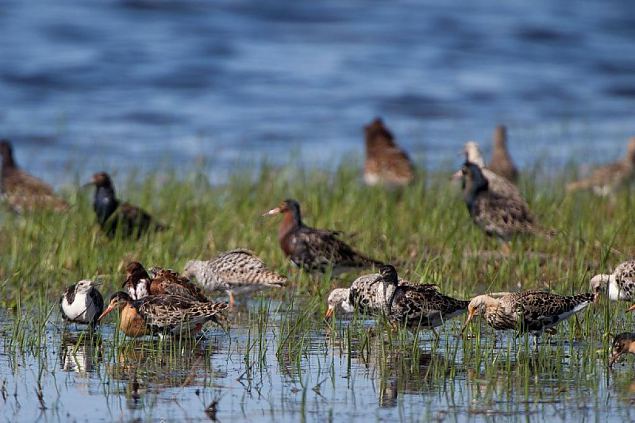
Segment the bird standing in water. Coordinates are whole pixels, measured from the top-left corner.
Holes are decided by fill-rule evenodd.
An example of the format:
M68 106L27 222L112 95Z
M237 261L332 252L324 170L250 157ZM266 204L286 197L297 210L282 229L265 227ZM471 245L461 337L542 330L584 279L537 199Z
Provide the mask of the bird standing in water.
M188 279L179 275L175 272L158 267L150 268L154 276L150 276L141 263L132 260L126 267L126 278L122 286L134 300L138 300L150 295L173 295L190 299L196 301L204 302L208 301L207 297L203 294L202 290Z
M96 326L98 317L102 313L104 304L103 298L97 287L100 283L96 281L88 280L82 280L67 288L60 299L60 307L64 320L72 323L87 324L92 327Z
M594 276L590 282L593 292L605 293L611 301L635 301L635 260L630 260L622 263L616 267L612 274L599 274Z
M263 214L265 216L283 214L283 219L279 228L278 237L281 248L287 257L296 265L310 272L319 272L324 273L331 267L334 276L352 270L379 266L383 263L358 253L347 244L338 238L338 233L333 231L311 228L302 222L299 202L288 198L277 207Z
M585 293L572 296L564 296L541 291L521 291L523 292L506 293L498 297L487 295L480 295L473 298L468 304L468 316L463 327L462 332L466 330L469 323L475 316L482 315L490 327L496 330L516 330L519 334L527 332L536 337L540 336L543 332L556 333L554 326L581 311L597 300L597 293Z
M119 328L125 335L132 337L139 337L154 334L166 334L180 336L189 336L197 334L202 328L204 324L210 321L215 323L227 330L228 324L226 313L228 305L224 303L201 302L188 298L171 295L152 295L136 300L132 299L128 293L120 291L112 295L108 307L98 318L99 322L114 310L119 309L121 314Z
M188 278L192 277L208 291L226 291L229 297L229 303L232 307L235 302L234 293L245 293L267 288L280 288L286 286L288 279L268 269L264 262L251 251L243 249L236 249L227 252L223 252L213 259L208 261L198 260L192 260L187 262L184 268L183 275Z

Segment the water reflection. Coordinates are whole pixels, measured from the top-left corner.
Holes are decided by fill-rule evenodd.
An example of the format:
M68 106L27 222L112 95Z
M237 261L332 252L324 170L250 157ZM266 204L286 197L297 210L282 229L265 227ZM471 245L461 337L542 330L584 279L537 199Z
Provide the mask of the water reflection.
M61 337L61 344L59 352L60 356L60 366L63 371L68 372L74 372L83 377L88 377L90 373L98 372L98 364L103 360L102 349L102 339L100 335L87 333L77 334L64 332Z

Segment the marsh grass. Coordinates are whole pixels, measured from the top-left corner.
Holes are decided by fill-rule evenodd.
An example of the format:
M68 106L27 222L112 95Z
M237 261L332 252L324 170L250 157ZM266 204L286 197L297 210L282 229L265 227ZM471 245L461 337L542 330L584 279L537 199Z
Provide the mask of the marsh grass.
M567 295L588 291L591 275L607 271L635 254L631 192L625 191L612 203L585 193L565 196L562 189L568 171L542 181L540 168L534 168L520 184L541 224L559 231L555 239L523 238L514 240L510 257L500 255L497 241L487 238L471 222L457 186L450 184L447 173L422 173L418 183L397 192L361 186L357 167L343 166L334 171L277 169L262 164L257 171L235 174L223 186L210 186L199 173L181 177L168 173L114 180L120 198L139 205L170 226L168 230L135 240L106 238L96 226L91 204L92 192L65 189L73 208L66 214L39 213L25 217L2 212L0 235L0 303L10 325L3 327L4 351L17 363L27 355L37 358L40 379L52 371L46 366L46 338L52 321L59 331L58 301L65 287L83 278L100 278L105 300L122 285L124 267L129 260L181 270L187 259L208 259L221 251L241 247L251 249L275 270L290 276L289 289L267 291L251 302L252 307L234 315L235 322L247 336L236 345L230 335L228 350L237 352L242 363L239 382L258 390L270 377L271 366L301 387L304 402L311 391L319 394L329 386L335 390L336 360L343 359L351 388L359 365L378 377L381 403L394 401L391 392L430 392L451 397L472 397L475 412L504 398L524 398L525 402L557 397L575 388L592 392L604 373L611 335L633 326L632 317L623 315L624 305L603 301L558 327L558 335L542 338L538 350L527 337L495 333L477 318L464 337L458 336L460 322L450 322L441 330L438 341L425 329L414 334L402 328L396 331L383 321L374 323L359 315L344 323L324 323L325 300L331 288L350 285L356 274L335 278L309 275L291 267L276 243L279 219L259 216L288 197L300 201L304 220L310 226L341 230L350 245L370 256L396 265L401 276L415 282L436 283L442 292L463 299L482 293L537 288ZM114 329L100 348L90 351L94 358L103 353L108 364L106 380L128 380L133 376L155 385L184 386L212 371L208 364L215 348L212 344L169 340L129 340ZM101 335L84 333L73 343L75 351ZM468 381L471 392L456 392L455 379ZM129 384L125 396L133 398L143 386ZM327 355L316 362L306 359L317 352ZM230 353L227 364L236 358Z

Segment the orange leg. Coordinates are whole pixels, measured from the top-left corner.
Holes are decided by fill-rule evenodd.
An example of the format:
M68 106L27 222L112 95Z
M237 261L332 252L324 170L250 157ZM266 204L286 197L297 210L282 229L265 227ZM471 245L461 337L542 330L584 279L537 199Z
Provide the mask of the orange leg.
M232 291L230 291L228 292L229 296L229 307L232 309L235 303L235 299Z

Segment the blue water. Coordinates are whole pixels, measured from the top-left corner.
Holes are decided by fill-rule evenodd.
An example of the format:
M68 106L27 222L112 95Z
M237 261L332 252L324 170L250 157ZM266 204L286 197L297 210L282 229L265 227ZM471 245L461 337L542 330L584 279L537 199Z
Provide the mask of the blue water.
M376 115L381 115L420 165L459 164L455 153L467 139L477 139L488 149L494 124L507 123L513 156L524 167L541 158L557 164L572 158L591 157L597 162L622 155L627 137L635 133L635 4L630 0L577 2L564 0L506 1L349 1L133 0L1 0L0 9L0 135L16 141L18 160L35 173L59 181L100 169L144 170L161 163L184 168L205 162L211 177L241 164L267 159L281 164L296 156L302 165L329 166L362 154L362 126Z

